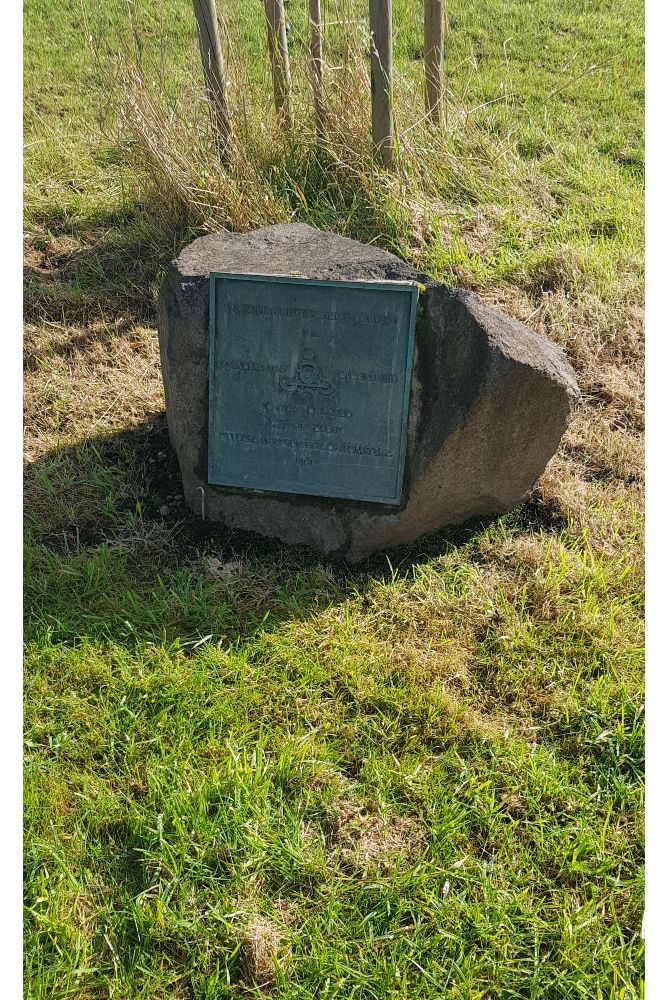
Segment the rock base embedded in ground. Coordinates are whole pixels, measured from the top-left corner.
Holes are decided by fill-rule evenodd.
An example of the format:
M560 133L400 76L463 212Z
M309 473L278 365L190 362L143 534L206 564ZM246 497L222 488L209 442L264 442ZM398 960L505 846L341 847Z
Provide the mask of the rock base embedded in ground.
M560 347L484 303L478 295L436 282L387 252L301 224L268 226L246 234L219 233L193 241L170 266L159 294L159 336L170 438L179 460L186 502L194 511L232 528L254 531L293 544L309 544L327 553L337 552L352 560L477 516L499 514L515 508L527 498L559 444L579 394L574 374ZM403 503L394 507L352 501L260 492L207 484L209 279L210 271L294 275L318 279L418 281L427 288L420 296L408 430Z

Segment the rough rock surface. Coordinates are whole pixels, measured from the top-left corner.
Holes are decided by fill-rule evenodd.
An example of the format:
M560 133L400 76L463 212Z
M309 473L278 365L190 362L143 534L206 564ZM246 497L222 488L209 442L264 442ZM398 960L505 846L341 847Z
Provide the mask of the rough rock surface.
M159 294L159 336L170 438L179 460L186 501L193 510L228 526L276 537L288 543L306 543L355 561L379 549L406 542L450 524L461 523L475 516L500 514L519 506L529 495L559 443L579 394L574 374L560 347L486 304L477 295L436 282L385 251L300 224L268 226L246 234L216 234L193 241L170 266ZM292 275L337 280L417 280L427 288L420 298L410 408L403 502L395 506L212 486L207 483L209 275L211 271Z

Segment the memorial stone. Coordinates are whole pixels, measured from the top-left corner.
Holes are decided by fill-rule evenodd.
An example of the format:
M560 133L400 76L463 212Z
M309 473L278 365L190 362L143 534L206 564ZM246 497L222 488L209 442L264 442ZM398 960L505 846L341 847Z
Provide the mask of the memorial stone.
M341 554L352 560L475 516L502 513L525 501L559 443L579 394L574 374L561 348L484 303L477 295L443 285L386 252L300 224L266 227L247 234L220 233L194 241L170 267L159 295L159 336L170 438L178 456L186 501L204 519Z

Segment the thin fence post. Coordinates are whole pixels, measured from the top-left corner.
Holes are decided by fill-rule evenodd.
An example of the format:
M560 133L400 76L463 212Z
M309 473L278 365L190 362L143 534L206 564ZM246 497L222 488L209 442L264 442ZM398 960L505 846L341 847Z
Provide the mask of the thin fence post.
M271 64L275 107L280 121L288 125L291 123L291 78L287 40L286 21L283 0L264 0L267 23L269 56Z
M322 26L320 0L309 0L310 40L311 71L316 127L318 138L322 138L324 134L325 117L323 83Z
M391 105L393 64L392 55L392 0L369 0L371 40L371 79L372 133L373 143L384 166L391 169L395 163L395 153Z
M444 88L443 73L444 27L445 18L444 9L444 0L424 0L424 62L425 84L425 106L426 114L434 125L442 126L444 119Z
M198 31L200 49L212 126L221 162L225 164L229 162L230 148L233 134L231 117L227 100L226 79L219 34L215 0L192 0Z

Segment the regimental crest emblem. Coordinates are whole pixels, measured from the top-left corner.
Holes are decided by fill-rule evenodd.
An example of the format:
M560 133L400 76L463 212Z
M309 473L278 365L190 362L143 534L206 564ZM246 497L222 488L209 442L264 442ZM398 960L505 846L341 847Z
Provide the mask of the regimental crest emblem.
M305 391L313 394L330 395L334 390L334 384L325 379L319 359L313 348L309 347L304 343L302 344L297 363L289 376L285 375L281 376L279 383L281 388L285 391L291 393L299 391Z

